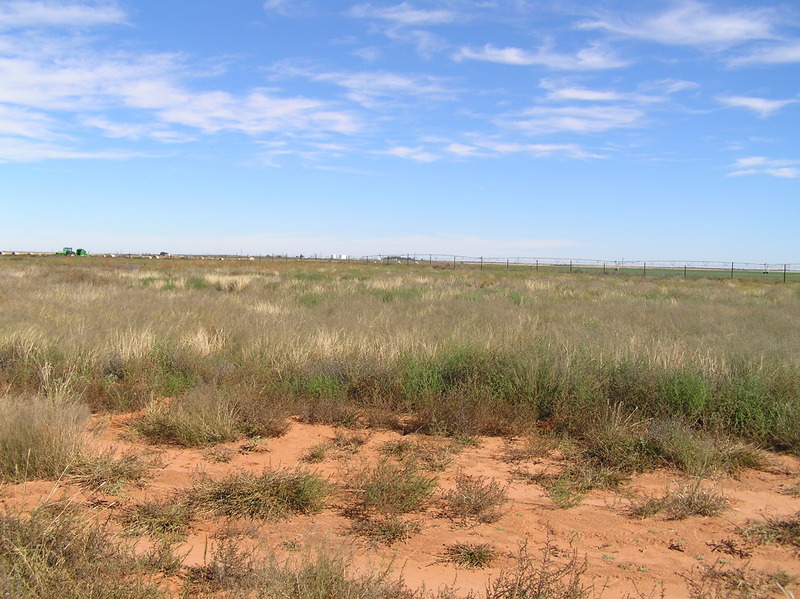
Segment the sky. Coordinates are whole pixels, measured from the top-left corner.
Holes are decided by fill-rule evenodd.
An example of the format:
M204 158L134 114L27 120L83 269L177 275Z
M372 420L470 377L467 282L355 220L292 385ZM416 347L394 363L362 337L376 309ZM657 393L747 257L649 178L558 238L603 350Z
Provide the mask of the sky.
M0 250L56 251L67 245L95 252L142 252L317 255L442 254L494 257L547 257L606 260L677 260L800 263L800 6L796 1L466 0L0 0Z

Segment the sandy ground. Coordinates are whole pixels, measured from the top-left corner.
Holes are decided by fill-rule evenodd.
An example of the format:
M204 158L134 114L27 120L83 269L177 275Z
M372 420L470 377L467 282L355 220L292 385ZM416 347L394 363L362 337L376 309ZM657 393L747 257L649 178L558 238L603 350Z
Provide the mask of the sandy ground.
M321 513L277 522L254 521L241 524L261 546L289 555L298 550L328 545L351 554L356 568L390 564L411 588L436 589L446 585L455 586L465 595L469 589L479 592L504 569L513 568L518 551L524 543L535 557L548 540L558 559L564 559L574 550L587 561L585 581L609 599L626 596L687 597L686 577L697 578L711 564L769 574L783 572L800 579L800 557L789 547L747 544L737 529L767 517L790 516L800 511L800 498L780 493L800 481L800 460L774 454L768 471L745 471L738 476L702 481L729 499L732 507L717 517L695 517L673 522L660 515L645 519L631 518L627 512L633 492L658 495L687 481L679 473L664 471L634 477L622 493L592 491L578 506L568 509L556 507L540 485L529 483L512 473L517 469L558 471L564 466L554 457L511 463L507 460L508 441L498 438L483 438L478 447L465 448L438 477L437 497L452 487L459 472L495 479L507 486L509 499L499 520L490 524L466 522L445 517L441 500L435 500L427 511L409 517L421 524L421 531L410 539L390 546L378 545L351 533L352 520L346 518L347 493L339 493ZM285 436L265 440L266 451L243 451L241 442L217 446L231 451L232 459L226 463L215 462L207 449L184 449L162 445L150 445L133 435L124 423L130 416L99 416L90 435L93 452L115 447L120 454L128 452L158 460L154 475L142 488L127 486L118 495L87 494L65 482L32 481L22 485L5 485L0 498L7 507L30 509L50 499L68 497L97 506L101 517L113 523L115 511L141 501L158 499L188 486L200 472L215 478L239 470L291 469L299 465L338 483L344 483L352 473L379 459L378 447L401 436L394 432L363 432L368 441L354 453L332 451L318 464L304 464L300 458L313 446L334 438L337 428L294 422ZM474 570L460 569L444 558L445 547L460 542L492 544L499 556L489 568ZM194 521L190 534L179 551L186 554L185 565L203 565L214 545L214 535L224 524L221 520ZM797 581L787 587L800 597ZM775 587L776 597L785 596Z

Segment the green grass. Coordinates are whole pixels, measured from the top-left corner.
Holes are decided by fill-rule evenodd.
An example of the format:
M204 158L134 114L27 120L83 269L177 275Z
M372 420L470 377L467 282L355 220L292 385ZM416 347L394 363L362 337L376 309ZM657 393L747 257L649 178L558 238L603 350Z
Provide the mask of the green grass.
M491 544L485 543L456 543L445 547L444 552L445 559L459 567L469 569L480 569L490 566L497 556L497 551Z
M156 599L164 596L155 581L156 569L146 561L136 557L129 546L110 536L109 529L83 517L73 509L40 509L28 517L5 513L0 515L0 561L3 565L0 577L0 596L24 599L40 599L54 597L76 599Z
M283 519L292 515L315 513L322 509L330 492L330 484L318 475L301 470L293 470L265 471L259 475L248 472L235 473L221 479L214 479L204 476L200 477L186 494L185 502L191 509L220 516L271 519Z
M85 444L82 434L88 422L89 412L85 405L68 401L60 402L41 397L7 397L0 397L0 479L11 481L22 481L34 479L56 479L65 474L73 467L86 463Z
M418 522L407 520L394 516L383 518L364 518L356 520L350 530L352 533L365 538L377 544L390 545L407 540L420 532L422 527Z
M570 276L542 268L438 269L429 264L374 265L265 259L250 263L207 261L116 261L91 258L77 266L49 260L3 261L4 293L18 299L0 311L0 385L12 396L38 395L85 402L94 410L134 411L169 397L175 401L141 420L141 431L154 440L197 447L243 436L270 437L286 429L288 417L347 426L365 425L451 436L527 434L541 427L556 438L567 437L591 465L628 474L666 466L691 475L758 467L760 449L800 453L800 295L797 283L778 284L758 278L719 280L600 275L590 268ZM167 296L158 287L161 281L178 282Z
M69 469L68 479L94 492L100 492L108 494L115 494L120 493L125 485L143 486L145 481L151 477L152 464L143 460L133 453L126 453L119 457L113 449L94 456L88 456Z
M235 391L231 389L208 386L200 386L173 400L167 405L155 405L140 418L132 422L132 428L153 443L173 443L186 447L208 446L218 443L236 440L241 437L279 436L288 429L288 406L254 394L245 390Z
M508 493L507 488L494 479L488 479L482 476L475 476L462 473L457 474L455 488L445 493L442 498L445 504L447 513L453 518L472 519L480 523L490 523L499 520L502 515L502 508L508 499Z
M157 537L183 538L187 535L192 518L192 511L186 502L175 500L171 501L152 501L138 504L124 508L119 517L121 523L126 534L132 536L139 536L143 535Z
M700 516L713 517L730 508L730 502L725 496L711 489L701 487L701 480L693 484L685 484L675 489L670 490L660 497L649 497L633 501L629 510L631 516L641 518L652 517L663 512L668 520L682 520L692 516Z
M435 478L424 475L411 465L396 465L383 460L373 468L369 468L358 473L353 478L352 486L358 494L360 507L367 511L390 515L403 514L423 510L428 504L437 486L437 482Z
M742 533L746 538L758 540L760 542L768 544L780 544L800 548L800 511L793 516L781 517L768 517L762 522L754 522L749 524L743 529Z

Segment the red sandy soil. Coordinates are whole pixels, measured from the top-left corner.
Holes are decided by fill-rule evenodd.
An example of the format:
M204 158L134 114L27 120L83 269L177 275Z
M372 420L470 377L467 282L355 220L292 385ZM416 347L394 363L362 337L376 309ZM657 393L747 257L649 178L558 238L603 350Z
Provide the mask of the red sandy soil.
M530 554L536 558L547 541L562 560L574 550L588 561L584 580L608 599L627 596L688 597L685 577L698 579L704 568L715 563L767 574L781 572L800 579L800 558L790 547L748 544L737 529L769 517L789 517L800 511L800 498L779 493L800 481L800 459L771 454L771 467L766 471L746 471L737 476L702 481L729 499L732 507L716 517L695 517L673 522L660 515L642 520L627 515L631 493L659 495L688 481L677 472L661 471L634 477L622 493L592 490L576 508L557 508L538 484L530 484L511 474L516 469L559 471L564 465L555 457L512 464L505 460L509 441L498 438L482 438L479 446L465 448L438 477L437 497L452 487L458 472L495 479L507 485L509 499L502 517L492 524L468 523L445 517L441 501L435 501L426 512L410 516L423 527L412 539L389 546L377 545L350 532L352 521L345 516L346 494L339 494L321 513L275 522L257 520L240 524L251 529L259 544L281 554L327 545L351 555L357 569L390 564L410 588L454 586L465 596L470 589L480 594L502 570L512 568L521 545L526 543ZM300 458L313 446L334 438L337 428L293 422L286 435L264 441L265 451L243 451L243 442L221 445L234 455L227 464L212 460L207 449L189 449L149 444L133 435L124 423L130 416L106 416L97 418L91 434L91 448L98 453L108 448L157 458L159 466L143 488L127 486L117 495L86 494L68 482L36 481L4 487L0 499L8 508L31 509L50 499L69 497L113 511L138 502L157 499L189 486L198 472L217 478L241 469L256 472L300 466L339 483L379 458L378 447L400 437L397 432L363 431L369 440L355 453L332 452L319 464L304 464ZM462 570L443 558L446 546L461 543L490 543L500 555L488 569ZM203 565L215 542L213 534L226 524L220 520L194 521L191 533L179 551L186 554L185 566ZM748 555L732 555L723 551L724 541ZM800 597L796 581L788 588Z

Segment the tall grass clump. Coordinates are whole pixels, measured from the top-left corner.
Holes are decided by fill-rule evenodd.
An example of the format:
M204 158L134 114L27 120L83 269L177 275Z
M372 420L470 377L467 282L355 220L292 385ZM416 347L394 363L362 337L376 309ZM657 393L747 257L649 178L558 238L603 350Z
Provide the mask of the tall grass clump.
M57 508L53 510L38 509L29 518L7 513L0 514L0 561L3 565L0 575L0 596L27 599L66 597L77 599L156 599L164 596L155 582L154 572L146 567L126 545L111 537L107 529L81 517L74 510Z
M152 442L173 443L187 447L197 447L235 440L240 437L277 436L284 433L288 427L289 406L266 398L245 389L236 390L203 385L165 404L156 404L141 417L132 423L133 428Z
M282 560L273 555L254 557L234 542L227 541L217 544L210 563L192 571L188 587L192 596L213 597L224 591L227 596L244 596L262 599L281 599L290 597L294 599L408 599L427 596L408 589L401 578L393 573L390 565L376 568L366 572L360 572L354 569L347 553L330 547L323 547L307 552L295 559Z
M265 471L259 475L248 472L234 473L223 479L214 479L202 476L187 493L186 500L187 504L196 510L221 516L278 519L297 514L315 513L321 510L330 491L330 484L319 475L300 469L292 471Z
M437 486L437 480L421 473L411 464L397 465L383 460L373 468L366 469L354 476L352 486L358 493L360 506L365 512L375 512L386 515L403 514L422 510L426 507Z
M84 441L82 433L88 421L89 413L87 406L71 402L56 402L37 396L0 398L0 477L7 480L20 481L39 478L48 479L57 478L66 472L69 467L84 462Z

